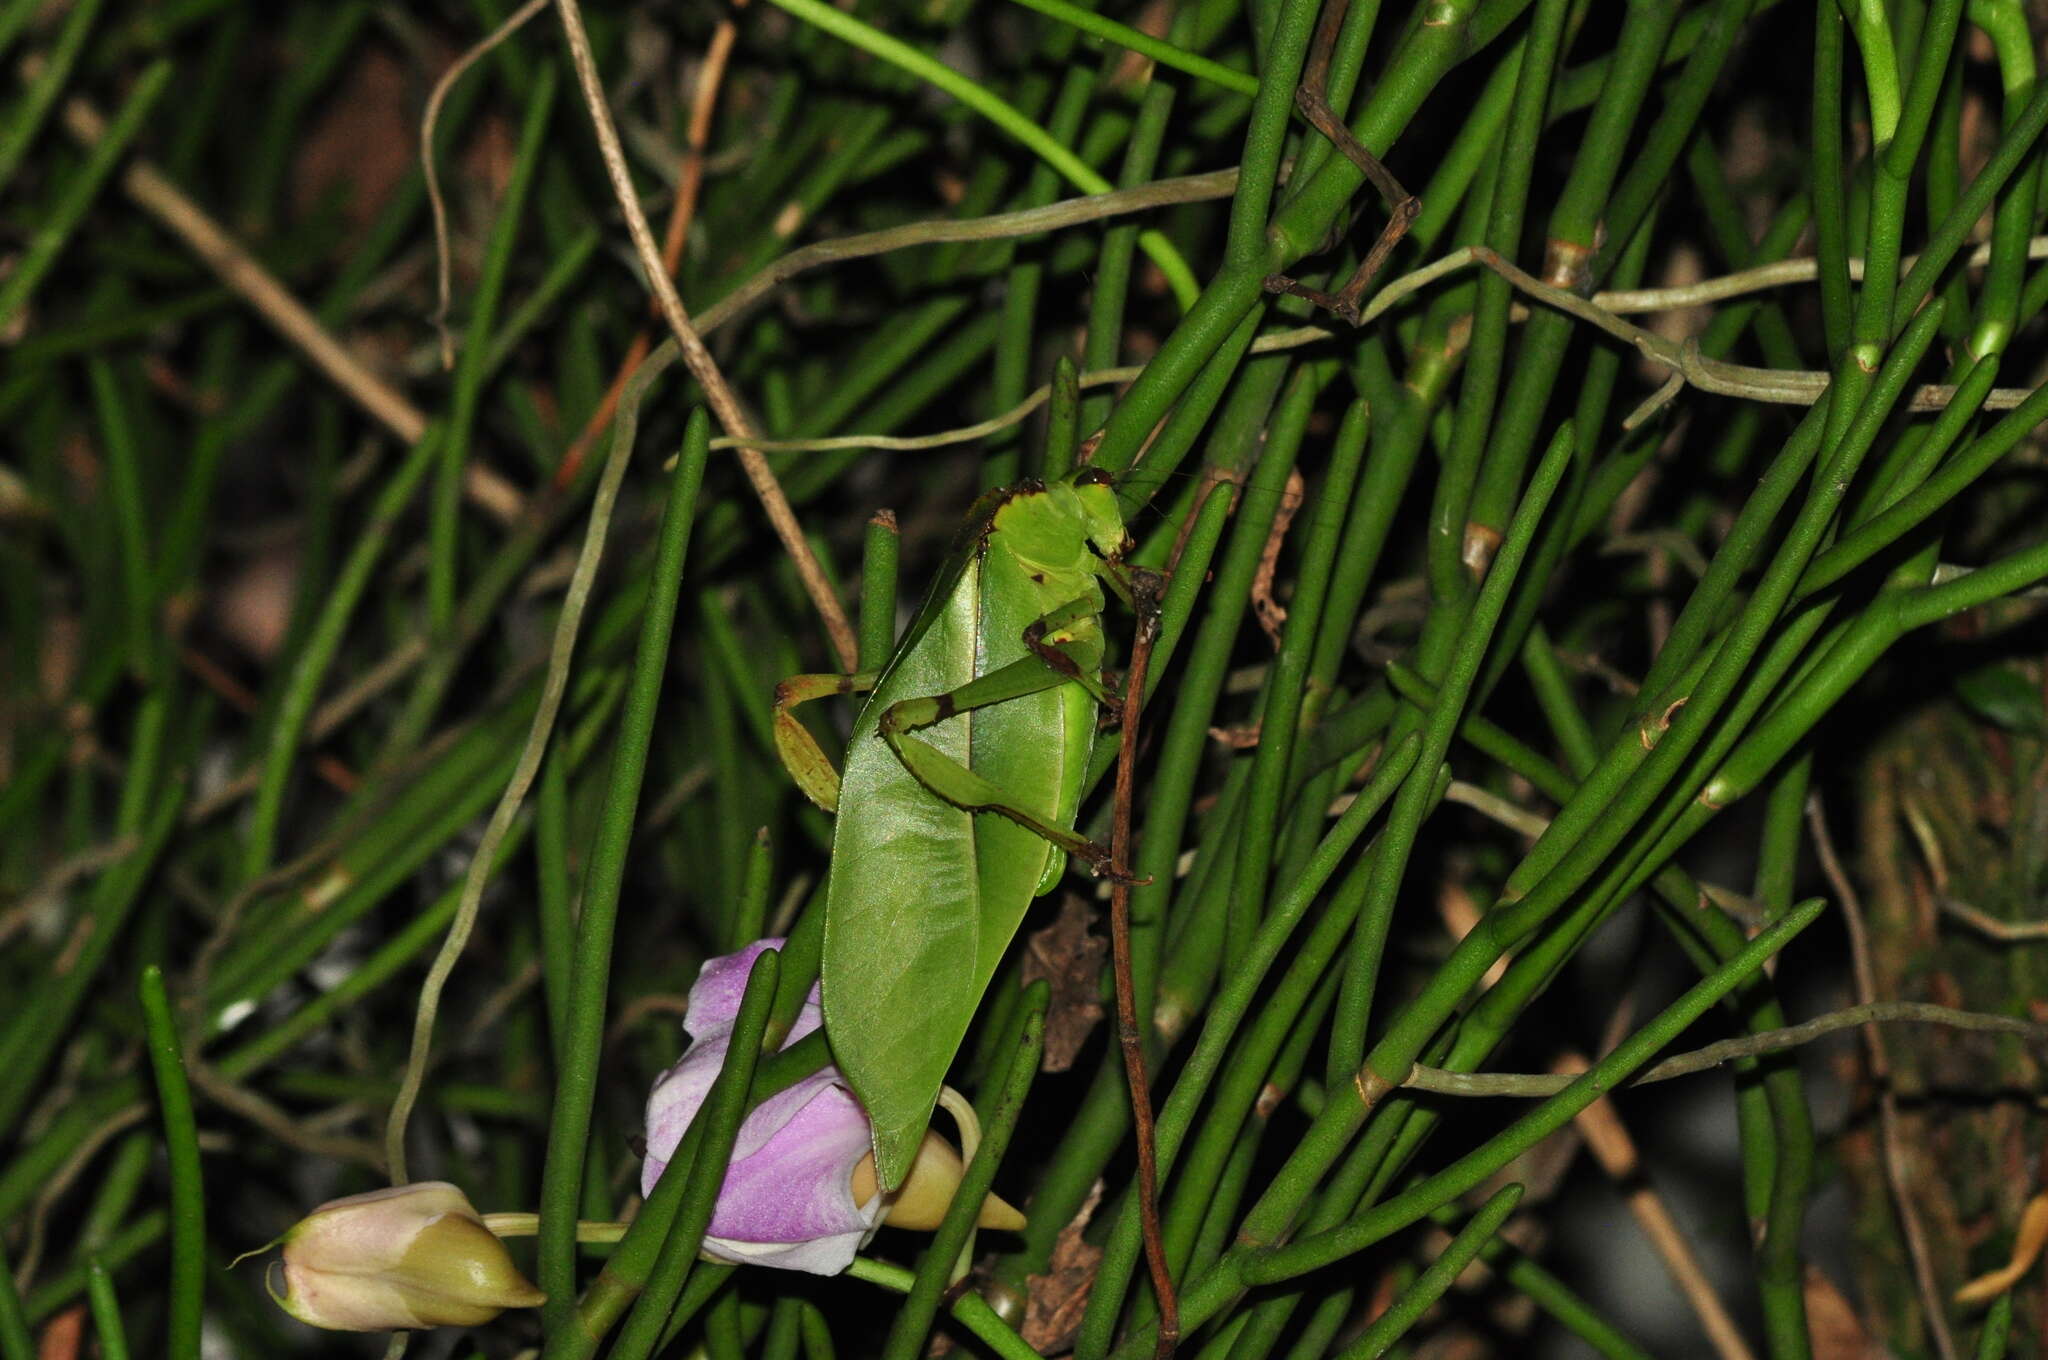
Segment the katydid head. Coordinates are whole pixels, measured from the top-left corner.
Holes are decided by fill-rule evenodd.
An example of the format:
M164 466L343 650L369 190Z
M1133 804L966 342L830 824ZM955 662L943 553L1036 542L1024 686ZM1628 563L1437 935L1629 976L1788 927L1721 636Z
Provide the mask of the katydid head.
M1092 547L1105 561L1113 564L1120 563L1132 544L1110 477L1100 469L1086 468L1075 475L1071 483L1081 515L1083 531Z

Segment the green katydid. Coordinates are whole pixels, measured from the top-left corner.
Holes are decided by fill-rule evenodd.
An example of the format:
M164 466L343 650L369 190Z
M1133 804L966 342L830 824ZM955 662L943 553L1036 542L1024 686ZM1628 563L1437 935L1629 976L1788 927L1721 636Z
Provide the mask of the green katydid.
M1150 575L1122 564L1129 538L1106 474L1087 470L1049 484L1033 482L985 494L930 595L884 669L870 674L797 676L776 689L775 733L780 754L804 792L837 818L828 880L821 980L827 1031L836 1060L873 1121L877 1174L884 1188L898 1184L912 1162L947 1070L1029 902L1055 885L1070 853L1105 871L1109 852L1073 830L1101 706L1114 701L1102 682L1104 585L1126 602L1150 600ZM789 710L810 698L872 690L854 725L842 776Z

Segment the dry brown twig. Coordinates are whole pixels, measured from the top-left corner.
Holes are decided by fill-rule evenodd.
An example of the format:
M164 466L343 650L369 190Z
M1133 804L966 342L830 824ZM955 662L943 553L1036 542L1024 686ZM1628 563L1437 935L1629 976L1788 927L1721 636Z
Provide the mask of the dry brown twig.
M1905 1177L1903 1140L1888 1055L1880 1027L1873 1022L1862 1027L1878 1103L1880 1160L1912 1265L1915 1285L1935 1349L1943 1360L1956 1360L1956 1346L1947 1324L1944 1301L1937 1281L1925 1232L1913 1207ZM1820 864L1833 889L1842 912L1851 952L1853 986L1858 1003L1868 1005L1875 1001L1876 984L1861 899L1835 851L1818 791L1809 795L1804 811Z
M19 897L0 911L0 948L27 927L32 916L57 902L73 884L89 878L123 859L137 847L137 838L131 835L85 848L61 859Z
M1261 627L1266 633L1276 653L1282 648L1287 609L1274 596L1274 584L1284 540L1305 494L1305 482L1298 469L1292 469L1289 474L1284 492L1260 557L1250 592L1252 607Z
M1573 1122L1584 1141L1611 1180L1624 1192L1626 1204L1699 1321L1720 1360L1753 1360L1752 1354L1732 1318L1711 1285L1695 1252L1655 1189L1641 1176L1638 1152L1611 1098L1603 1097L1576 1115ZM1557 1072L1574 1076L1589 1067L1582 1056L1571 1052L1554 1066Z
M188 1071L193 1085L214 1104L252 1123L280 1143L317 1158L358 1163L375 1172L385 1168L385 1154L375 1143L367 1139L317 1132L262 1095L221 1076L208 1064L188 1058Z
M454 368L454 342L447 323L452 291L452 270L447 208L440 184L434 148L434 137L442 107L451 90L466 71L542 11L551 0L526 0L525 4L455 60L437 80L427 100L421 123L421 166L433 227L436 264L436 308L432 316L444 369Z
M2035 942L2048 938L2048 921L2041 920L2013 922L1999 920L1961 901L1946 895L1936 897L1938 908L1989 938L2002 943L2016 943Z
M1160 1315L1154 1360L1170 1360L1179 1341L1180 1327L1177 1294L1166 1255L1159 1212L1153 1109L1141 1025L1137 1014L1130 939L1130 858L1138 729L1148 666L1160 630L1155 581L1141 596L1135 579L1132 592L1141 617L1124 683L1119 748L1114 781L1111 853L1111 941L1119 1040L1132 1107L1138 1167L1138 1189L1144 1251Z
M186 643L176 648L179 661L214 693L239 712L246 715L255 713L259 703L258 697L223 666L196 646ZM321 780L345 796L354 792L361 782L358 774L333 754L322 752L314 757L313 768Z
M736 36L736 27L730 19L721 19L716 25L702 65L694 94L685 150L681 157L676 192L663 240L661 257L664 272L672 277L677 271L699 196L707 158L711 125L723 77ZM644 327L637 334L603 398L561 460L554 477L558 490L572 482L589 450L611 422L626 385L652 348L652 330ZM658 302L650 297L650 311L655 324L662 320Z
M752 441L754 432L739 402L689 318L669 273L662 268L660 254L635 191L581 16L579 0L556 0L573 66L597 137L600 154L644 273L688 368L703 390L713 412L731 438ZM740 463L824 623L843 671L852 672L857 666L857 644L854 630L809 546L787 499L761 451L745 446L739 450Z
M57 1204L70 1190L100 1152L120 1134L153 1112L151 1108L138 1102L120 1108L89 1130L42 1185L31 1211L26 1239L15 1268L16 1288L25 1290L33 1283L41 1264L49 1220Z
M2048 1044L2048 1026L1997 1014L1964 1011L1930 1003L1902 1001L1882 1001L1843 1008L1794 1025L1719 1041L1656 1063L1621 1084L1624 1088L1653 1084L1710 1071L1737 1060L1786 1051L1841 1031L1875 1023L1912 1023L1933 1024L1974 1032L2008 1034L2038 1045ZM1458 1072L1416 1064L1399 1085L1405 1088L1458 1097L1501 1097L1546 1099L1567 1089L1575 1079L1554 1074Z
M1779 370L1728 363L1704 356L1694 341L1675 342L1623 319L1600 305L1601 294L1590 299L1546 284L1485 247L1468 245L1385 284L1362 309L1358 325L1368 325L1396 305L1447 276L1472 266L1487 268L1539 302L1553 306L1636 348L1645 358L1667 369L1671 377L1623 423L1638 425L1688 385L1707 393L1775 404L1810 405L1826 390L1831 375L1821 370ZM749 447L772 453L864 449L919 451L978 440L1021 421L1050 399L1049 383L1033 391L1010 410L975 424L922 436L846 435L814 439L746 441ZM1257 355L1283 352L1340 338L1342 333L1318 324L1267 333L1256 338L1248 352ZM1917 413L1943 410L1957 392L1951 384L1923 384L1911 390L1900 405ZM1080 389L1134 382L1144 371L1141 365L1087 371L1077 375ZM1985 411L2011 410L2032 395L2033 388L1993 388L1980 407ZM739 437L722 437L712 441L713 449L739 446Z
M1551 819L1521 806L1483 787L1454 779L1446 786L1445 801L1468 807L1500 825L1532 840L1538 838L1548 829ZM1695 885L1707 902L1748 924L1761 925L1765 915L1754 901L1730 888L1710 881L1698 880ZM1344 795L1333 802L1333 810L1339 812L1350 805L1352 795ZM1460 936L1479 918L1474 907L1463 927L1456 932Z

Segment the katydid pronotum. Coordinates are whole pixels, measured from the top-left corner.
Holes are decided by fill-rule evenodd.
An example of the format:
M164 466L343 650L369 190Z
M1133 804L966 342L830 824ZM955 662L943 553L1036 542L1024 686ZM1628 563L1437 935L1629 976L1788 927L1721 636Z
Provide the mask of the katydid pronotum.
M1073 478L992 492L978 503L966 534L886 667L876 674L799 676L777 687L775 729L779 752L806 794L836 816L826 903L821 989L835 1059L873 1122L877 1175L884 1188L898 1184L914 1157L947 1070L1029 903L1057 883L1069 854L1107 872L1110 852L1072 829L1102 706L1116 702L1102 683L1104 588L1142 608L1155 592L1145 574L1122 563L1129 539L1108 478L1085 469ZM843 774L839 775L789 709L810 698L872 690L853 727Z

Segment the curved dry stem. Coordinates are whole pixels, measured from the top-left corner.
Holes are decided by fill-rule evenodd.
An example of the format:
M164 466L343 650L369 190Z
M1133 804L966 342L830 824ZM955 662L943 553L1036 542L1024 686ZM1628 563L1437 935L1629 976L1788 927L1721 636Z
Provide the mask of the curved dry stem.
M457 81L475 64L544 9L550 0L526 0L525 4L455 60L437 80L427 100L421 123L421 167L432 220L436 259L436 307L431 319L437 334L443 368L451 371L454 365L454 342L446 321L451 305L451 256L447 212L434 153L434 137L442 107Z
M514 770L469 863L454 919L421 987L408 1062L387 1123L385 1155L394 1185L406 1182L405 1133L425 1075L441 993L474 928L484 888L501 845L534 782L566 690L578 632L595 580L617 495L630 459L632 439L615 438L594 497L589 522L557 623L540 699Z
M1667 1059L1641 1072L1628 1085L1644 1085L1702 1073L1736 1060L1789 1050L1840 1031L1876 1023L1926 1023L1973 1031L2014 1035L2038 1044L2048 1044L2048 1026L2001 1015L1965 1011L1922 1002L1886 1001L1848 1007L1793 1026L1725 1040ZM1463 1073L1416 1065L1401 1085L1431 1093L1464 1097L1499 1096L1546 1099L1566 1089L1577 1078L1553 1074Z
M1880 1161L1895 1213L1899 1220L1923 1314L1936 1353L1943 1360L1957 1360L1956 1342L1951 1335L1927 1237L1911 1198L1905 1172L1906 1158L1888 1052L1879 1025L1869 1022L1862 1031L1869 1057L1870 1075L1877 1089ZM1867 1005L1875 1000L1876 978L1860 896L1835 850L1819 792L1810 792L1804 811L1819 861L1841 907L1850 946L1853 984L1858 1001Z
M1484 247L1467 246L1388 283L1361 312L1361 327L1428 285L1469 265L1486 267L1535 300L1563 311L1636 348L1644 357L1668 369L1671 378L1629 416L1631 424L1640 424L1687 385L1707 393L1776 404L1811 405L1826 389L1831 375L1821 370L1782 370L1729 363L1705 357L1694 340L1675 341L1628 322L1586 297L1548 285ZM1011 409L981 422L922 436L858 434L809 439L772 440L730 435L712 439L713 449L738 448L780 453L852 450L923 451L982 439L1025 419L1051 398L1050 384L1037 388ZM1253 354L1269 354L1341 338L1344 333L1315 324L1261 335L1250 347ZM1913 390L1904 407L1915 412L1941 411L1955 396L1954 385L1926 383ZM1132 382L1144 371L1140 365L1088 371L1079 375L1078 384L1083 389ZM1994 388L1982 405L1987 410L2013 409L2033 393L2029 388ZM749 303L758 295L751 281L745 290ZM733 315L736 308L719 313L719 322ZM804 266L828 261L821 255Z
M1680 286L1596 292L1591 300L1604 309L1616 314L1672 310L1723 301L1776 287L1813 282L1818 278L1818 261L1812 256L1778 261ZM2048 235L2034 237L2028 242L2027 257L2030 261L2048 259ZM1965 267L1982 268L1990 262L1991 246L1986 242L1966 257ZM1865 260L1853 256L1846 261L1850 279L1860 282L1864 278ZM1918 256L1905 256L1898 264L1902 279L1917 262Z

